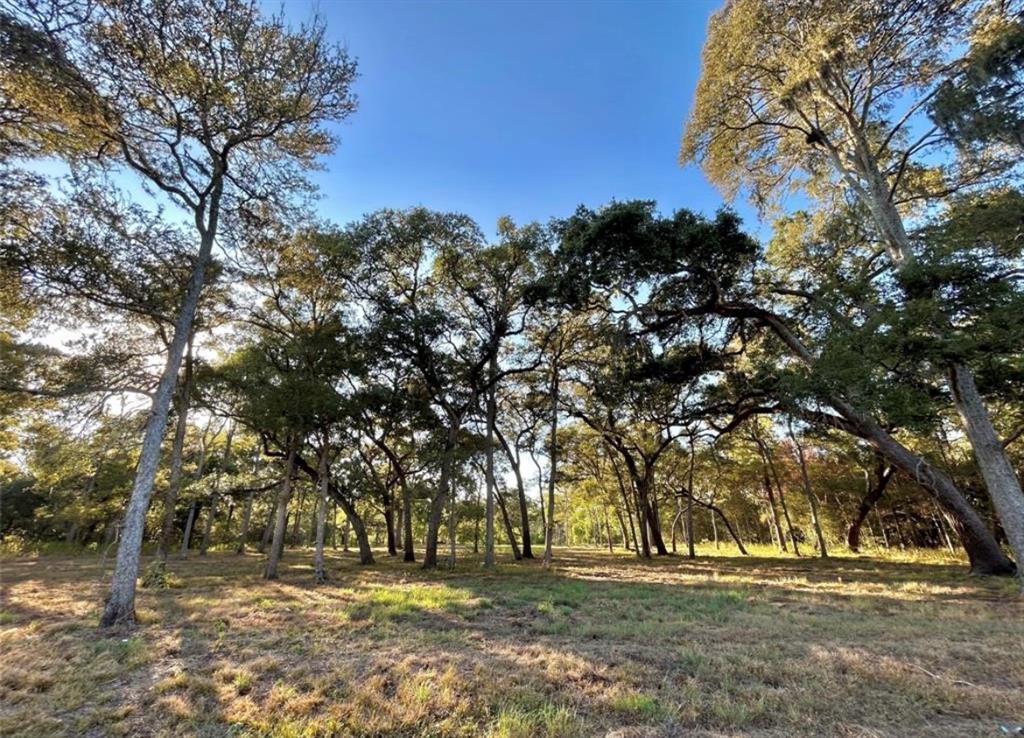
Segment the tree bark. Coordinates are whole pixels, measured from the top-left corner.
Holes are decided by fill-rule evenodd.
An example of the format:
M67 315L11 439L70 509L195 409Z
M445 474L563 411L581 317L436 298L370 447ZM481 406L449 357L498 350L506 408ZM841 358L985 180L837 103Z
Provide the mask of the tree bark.
M813 492L809 478L803 446L799 443L790 423L789 430L790 437L795 447L799 464L804 492L810 507L812 523L818 545L820 558L828 558L827 547L820 523L817 499Z
M511 521L504 498L500 491L496 488L495 490L497 502L501 512L506 533L510 543L514 559L517 561L522 560L523 556L519 548Z
M775 503L775 499L767 466L763 466L763 478L762 483L770 513L770 521L775 539L781 552L785 552L788 550Z
M766 483L767 481L767 473L770 472L778 494L779 503L782 509L790 539L796 556L800 556L798 540L795 533L785 499L783 485L774 463L772 454L766 443L761 439L755 426L754 436L760 450L766 469Z
M1017 573L1024 592L1024 494L1019 481L999 439L970 370L966 365L955 362L949 366L949 386L989 494L1017 561L1017 566L1003 555L992 550L991 543L985 540L988 529L982 525L979 529L970 518L951 521L964 543L977 549L973 554L968 551L973 571L980 573ZM889 255L901 278L915 258L902 216L894 200L894 191L882 173L881 166L863 129L852 122L856 118L845 116L857 153L849 161L867 185L859 187L847 178L853 192L867 205L887 245ZM910 298L923 297L920 287L911 287L901 279L901 288ZM947 515L955 516L956 512L937 496ZM841 170L841 163L835 152L831 158L834 166Z
M1024 591L1024 494L1015 472L1009 461L1002 443L995 431L988 412L969 370L963 364L952 364L949 373L949 381L954 401L972 446L973 451L997 515L1016 558L1021 586Z
M522 544L522 558L533 559L531 536L530 532L528 504L524 482L520 468L519 449L514 453L501 431L495 424L495 434L506 456L513 471L516 481L521 524Z
M284 543L287 528L288 506L292 493L295 473L297 452L299 443L297 438L290 438L288 442L287 456L285 466L285 474L277 497L273 538L270 545L270 551L264 575L265 579L272 580L278 578L278 567Z
M300 486L299 495L293 518L292 532L291 537L291 545L296 546L301 545L301 536L300 538L302 511L305 497L305 492L304 488Z
M316 529L314 556L314 581L318 584L326 582L328 577L325 564L324 547L329 478L329 446L325 439L321 451L318 470L319 476L318 485Z
M159 463L162 442L166 428L171 400L201 294L217 230L223 181L221 173L215 173L207 208L195 214L201 237L200 246L176 322L164 369L157 387L147 422L132 491L124 518L111 587L100 623L104 627L135 624L135 596L145 522ZM205 227L201 224L204 211L207 217Z
M859 505L857 513L849 528L847 535L847 546L853 552L858 552L860 544L860 531L871 510L882 496L887 485L893 474L893 467L886 464L881 454L876 454L876 461L874 479L869 478L867 492ZM882 527L883 538L885 539L884 527L879 517L879 522ZM884 547L888 548L888 542L886 538Z
M693 502L692 497L688 502L686 510L686 533L688 556L689 559L696 559L693 520ZM690 441L690 458L688 472L688 489L693 489L696 455L692 435Z
M695 497L690 490L683 489L681 493L688 498L691 503L695 503L718 515L732 538L737 545L742 555L749 555L736 531L721 509L712 503L703 502Z
M187 557L197 511L197 501L193 500L190 505L188 513L179 554L179 558L183 559Z
M495 501L494 442L494 430L496 415L496 391L495 386L497 371L497 357L495 352L490 358L488 365L488 375L489 387L486 400L485 440L486 450L485 457L486 461L485 478L486 491L485 514L485 544L484 567L493 567L495 563Z
M558 360L555 356L552 360L552 366L549 396L551 417L550 426L550 443L549 452L550 464L548 486L547 515L545 529L545 550L543 560L544 567L548 567L552 564L553 551L555 494L558 453L557 442L559 388L559 373Z
M177 416L171 452L169 478L163 501L163 518L157 553L161 559L166 560L171 548L174 531L176 514L176 505L181 486L184 444L187 430L187 423L192 385L192 345L190 336L186 349L184 361L184 381L177 389L175 403Z
M206 556L212 536L212 531L218 504L221 475L224 469L230 461L233 436L235 427L233 423L228 430L222 460L215 476L213 488L199 553L200 556Z
M241 529L236 550L236 554L244 554L249 531L253 504L255 492L251 491L247 495L244 505L241 523Z
M438 548L441 528L446 504L448 500L454 450L457 445L457 435L458 429L451 416L447 419L449 424L444 448L442 452L441 472L436 491L430 506L424 555L423 568L428 569L436 568L438 563Z
M839 414L839 418L823 418L831 426L865 439L899 469L923 486L939 503L950 524L958 534L969 557L971 572L980 575L1010 575L1016 572L1016 566L1003 552L989 529L946 474L933 466L923 457L915 454L900 443L868 416L861 413L842 398L833 394L825 399ZM814 356L779 316L748 303L720 303L713 308L717 314L753 318L768 326L801 362L813 369L815 361ZM800 413L812 422L823 420L822 414L813 412Z
M386 531L386 543L388 556L396 557L398 549L395 530L396 526L392 499L389 495L384 504L383 513Z
M647 516L650 527L650 540L657 554L661 556L667 556L669 552L665 545L663 536L661 530L660 519L656 504L656 500L650 495L649 489L644 496L643 503L647 509ZM651 480L646 478L645 485L649 485Z
M623 548L628 552L631 548L627 530L625 520L622 515L622 511L616 507L615 510L616 517L619 524L621 537L622 538Z

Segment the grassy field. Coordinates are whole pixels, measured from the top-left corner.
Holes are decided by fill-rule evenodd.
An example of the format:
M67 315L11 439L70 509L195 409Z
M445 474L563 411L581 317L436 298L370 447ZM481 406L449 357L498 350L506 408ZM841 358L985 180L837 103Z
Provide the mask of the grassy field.
M711 556L691 562L676 556L644 564L624 554L559 549L556 567L547 572L536 563L506 563L486 573L469 557L455 570L432 574L383 558L377 566L361 569L349 555L331 555L331 583L313 586L308 552L288 551L281 581L260 580L261 557L221 554L172 562L174 588L140 591L140 627L131 634L96 630L106 564L98 556L3 559L3 608L0 617L0 736L18 736L490 736L505 738L704 736L1002 736L1024 724L1024 604L1011 582L970 578L959 565L849 557L829 561Z

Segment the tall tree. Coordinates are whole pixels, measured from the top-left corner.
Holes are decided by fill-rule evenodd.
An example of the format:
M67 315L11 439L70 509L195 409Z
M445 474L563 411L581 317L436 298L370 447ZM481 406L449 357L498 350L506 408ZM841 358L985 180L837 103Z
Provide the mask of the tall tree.
M65 66L65 77L80 80L75 89L93 101L83 116L76 108L60 110L69 131L98 145L99 162L109 166L124 165L193 219L198 242L187 287L182 294L170 346L146 428L136 481L126 515L111 590L100 622L105 625L134 623L134 598L145 516L150 500L172 395L222 218L226 211L254 200L272 201L301 183L301 172L335 144L321 124L348 116L356 106L350 91L356 66L343 50L328 45L322 22L290 30L280 17L264 17L255 3L238 0L212 2L125 0L100 5L53 2L30 3L13 17L46 38Z
M927 300L940 273L922 266L920 240L908 223L928 208L942 207L952 195L968 192L1014 172L1020 157L1007 157L997 135L994 147L975 147L970 157L958 157L949 135L956 127L949 118L940 126L925 115L933 104L968 72L971 32L995 15L1012 25L1016 20L1007 3L972 2L934 3L921 0L900 0L890 3L845 3L838 0L736 0L713 17L704 51L704 68L682 146L681 161L699 161L712 180L731 196L746 185L759 203L776 202L794 186L827 203L849 195L867 212L874 231L891 263L898 286L909 300ZM1024 557L1024 493L995 429L976 382L969 351L946 359L947 382L992 500L1018 559ZM957 316L947 315L944 325L953 330Z

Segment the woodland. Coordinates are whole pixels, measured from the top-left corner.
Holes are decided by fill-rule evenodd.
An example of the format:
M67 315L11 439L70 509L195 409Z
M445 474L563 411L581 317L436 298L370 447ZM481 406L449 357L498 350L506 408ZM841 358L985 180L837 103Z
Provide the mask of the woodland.
M1010 0L728 0L712 18L678 152L680 166L698 166L723 196L713 214L627 199L551 214L547 222L479 224L469 215L400 204L334 223L310 178L345 137L340 123L359 114L358 88L374 76L318 17L299 27L250 0L3 0L0 9L0 637L0 735L470 736L1000 735L1024 733L1024 254L1024 4ZM749 200L764 225L744 222L730 205Z

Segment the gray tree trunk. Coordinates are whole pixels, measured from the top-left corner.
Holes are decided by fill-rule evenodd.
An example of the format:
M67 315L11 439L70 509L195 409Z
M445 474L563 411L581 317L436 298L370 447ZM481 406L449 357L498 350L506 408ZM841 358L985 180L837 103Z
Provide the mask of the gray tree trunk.
M495 562L495 494L494 451L494 428L496 416L496 389L494 385L497 373L497 359L496 354L490 357L488 373L490 385L487 395L486 410L486 466L485 475L486 493L485 516L485 544L484 567L493 567Z
M187 558L189 546L197 511L197 501L193 500L190 505L179 554L179 558Z
M877 455L874 480L869 472L865 472L867 489L864 497L859 505L857 513L848 530L847 537L847 546L853 552L858 552L860 544L860 530L869 513L874 507L879 524L882 528L882 532L885 548L888 548L888 541L885 535L884 525L881 520L876 504L881 497L893 473L893 467L886 464L881 456Z
M949 368L949 386L988 492L1018 563L1016 570L1024 590L1024 499L1019 481L1000 441L968 367L954 362ZM850 122L848 126L855 144L855 155L849 158L848 166L861 176L867 186L858 186L847 176L847 181L855 193L868 207L888 247L889 255L898 271L902 273L913 260L912 246L901 215L893 199L893 192L885 178L865 132ZM844 167L834 146L833 163L841 172ZM1012 570L1014 565L1008 559L1000 568ZM992 556L986 567L995 566L998 557ZM972 531L969 535L977 539L979 532ZM904 288L914 298L913 290Z
M450 480L452 473L453 454L457 445L458 419L450 414L447 419L448 427L445 444L442 454L440 477L435 494L430 506L424 555L423 568L428 569L436 568L438 561L438 548L440 537L440 531L444 516L445 508L450 492Z
M963 365L955 364L950 368L950 383L954 400L994 507L1012 549L1018 565L1017 573L1024 591L1024 494L1019 481L993 426L987 410L970 372Z
M496 487L495 492L498 505L502 516L503 522L513 555L514 560L521 560L523 557L520 550L505 500L500 490Z
M223 185L220 175L215 175L207 212L206 228L200 227L201 240L200 246L176 322L165 365L153 401L147 421L133 487L124 519L109 596L99 625L107 627L119 624L131 625L135 623L135 596L146 517L159 464L162 441L165 433L171 401L202 290L216 234ZM201 213L196 213L197 222L201 222Z
M325 440L319 462L319 471L317 505L315 549L314 554L314 578L316 583L323 583L327 581L324 553L324 546L329 477L328 445Z
M294 438L289 440L285 469L285 475L277 496L273 537L270 546L270 551L264 575L265 579L272 580L278 578L278 567L287 530L288 506L292 493L295 471L298 440Z
M545 530L545 548L543 560L543 565L548 568L551 564L553 555L554 519L557 462L558 451L557 446L558 411L559 393L559 370L557 357L554 357L552 365L552 372L549 393L549 399L551 406L551 416L550 445L549 454L550 462L548 486L547 512Z
M192 351L191 340L188 341L184 363L184 381L178 388L175 402L177 413L175 432L172 444L168 484L164 495L162 524L157 552L161 559L166 560L171 548L176 514L176 505L181 486L184 444L187 430L187 423L192 385Z

